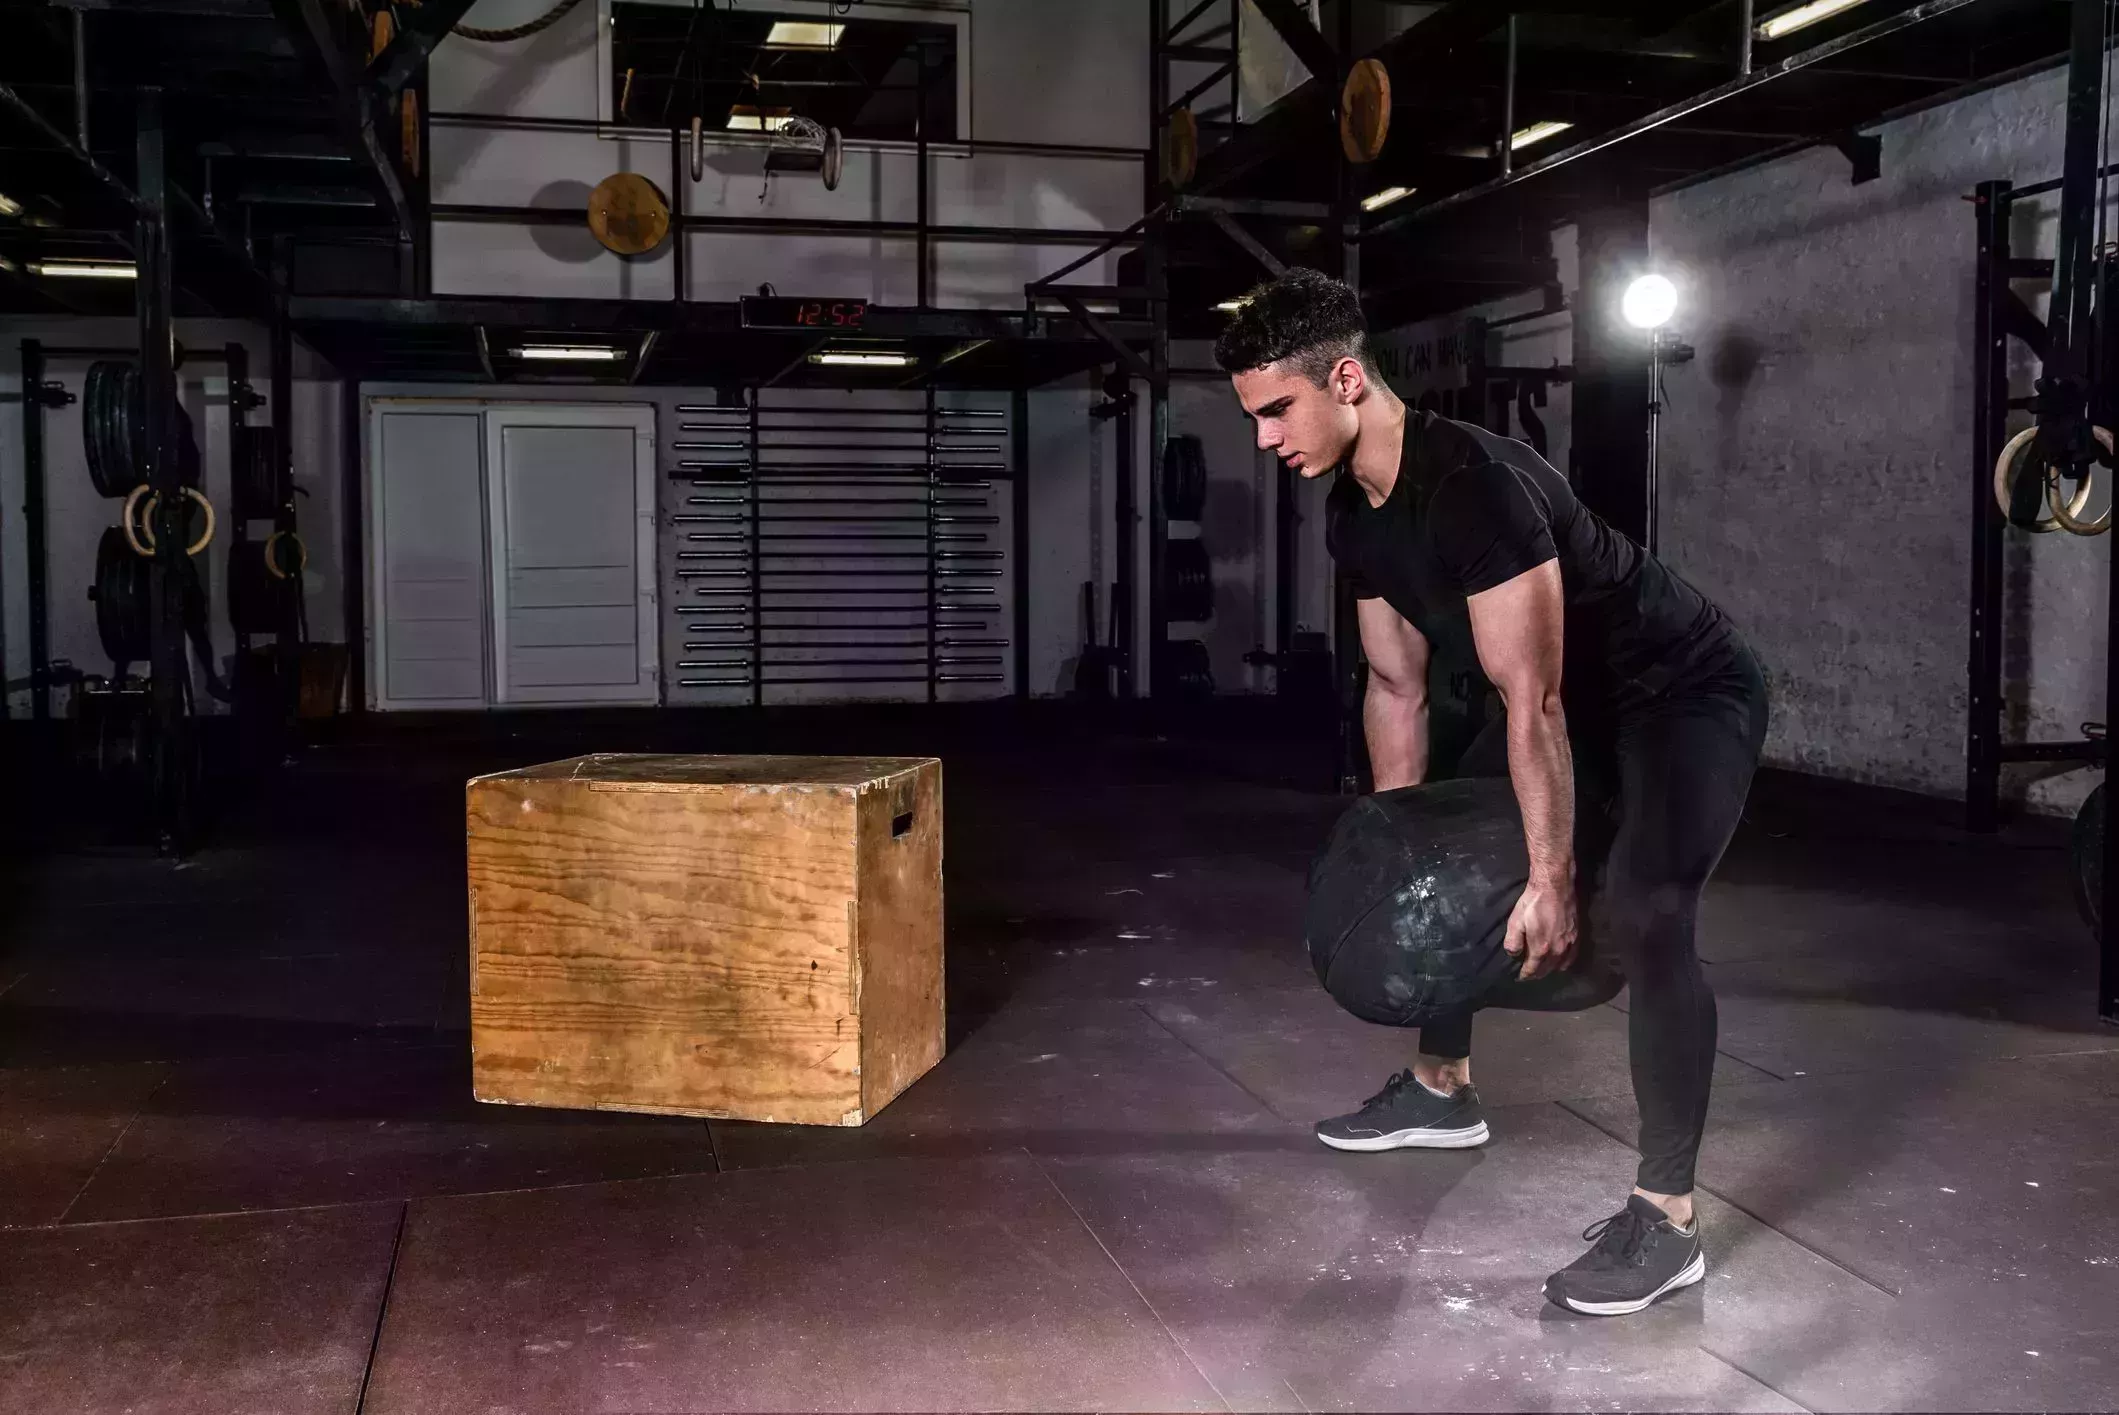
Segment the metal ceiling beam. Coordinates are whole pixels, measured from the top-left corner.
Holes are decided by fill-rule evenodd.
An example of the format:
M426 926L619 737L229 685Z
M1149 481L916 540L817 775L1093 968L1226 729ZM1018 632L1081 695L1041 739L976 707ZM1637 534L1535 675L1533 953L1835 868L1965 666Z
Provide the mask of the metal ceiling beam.
M1925 0L1921 4L1824 43L1554 153L1512 173L1451 194L1371 226L1360 234L1363 240L1405 228L1595 154L1864 45L1976 3L1981 0Z

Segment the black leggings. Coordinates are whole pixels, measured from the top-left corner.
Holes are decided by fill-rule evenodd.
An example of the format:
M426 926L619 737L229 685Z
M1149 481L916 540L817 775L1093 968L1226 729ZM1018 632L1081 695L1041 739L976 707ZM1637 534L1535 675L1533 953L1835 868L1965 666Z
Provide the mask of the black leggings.
M1640 1118L1638 1186L1655 1194L1690 1194L1708 1106L1716 1047L1717 1011L1694 946L1699 900L1740 819L1768 723L1766 689L1756 661L1739 643L1721 669L1664 698L1607 732L1581 734L1575 751L1595 751L1616 787L1614 830L1599 880L1590 884L1586 943L1601 960L1616 961L1631 991L1629 1022L1631 1069ZM1452 1059L1470 1056L1472 1016L1468 1014L1422 1027L1420 1049L1427 1055ZM1501 989L1485 1005L1541 1007L1541 993L1519 984L1520 996Z

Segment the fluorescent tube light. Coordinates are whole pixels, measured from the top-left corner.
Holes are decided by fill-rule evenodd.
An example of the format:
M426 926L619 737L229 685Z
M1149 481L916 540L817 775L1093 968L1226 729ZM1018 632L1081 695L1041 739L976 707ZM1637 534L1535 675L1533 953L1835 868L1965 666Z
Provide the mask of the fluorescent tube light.
M912 355L899 352L871 351L827 351L808 356L811 363L830 366L869 367L905 367L916 362Z
M1374 212L1392 204L1414 193L1416 188L1401 186L1391 186L1376 192L1362 199L1360 204L1364 212Z
M770 47L811 48L834 48L843 32L844 24L789 21L774 22L765 42Z
M732 109L725 128L732 131L778 131L788 126L791 118L786 110L777 110L762 114L756 107L738 106Z
M22 213L23 209L20 204L4 194L0 194L0 216L11 218L19 217Z
M135 267L130 263L78 260L74 261L61 260L32 263L28 268L35 274L46 277L65 278L134 279L138 276Z
M557 345L527 345L514 350L516 357L525 359L565 361L618 361L624 357L624 351L607 346Z
M1755 31L1758 37L1767 40L1775 40L1824 20L1864 2L1864 0L1810 0L1810 2L1771 17L1758 24Z
M1510 144L1512 151L1518 151L1570 130L1575 125L1562 121L1543 121L1531 125L1512 134Z

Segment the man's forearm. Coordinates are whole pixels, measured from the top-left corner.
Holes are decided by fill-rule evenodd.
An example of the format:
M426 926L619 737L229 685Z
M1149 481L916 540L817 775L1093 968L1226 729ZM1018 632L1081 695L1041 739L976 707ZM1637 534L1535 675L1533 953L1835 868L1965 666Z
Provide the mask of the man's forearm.
M1375 791L1383 791L1423 783L1428 769L1428 729L1426 696L1398 693L1372 676L1366 691L1364 706L1364 725Z
M1510 775L1523 820L1531 885L1570 890L1574 887L1574 811L1571 749L1567 738L1564 712L1556 699L1542 705L1510 705L1507 722L1507 741Z

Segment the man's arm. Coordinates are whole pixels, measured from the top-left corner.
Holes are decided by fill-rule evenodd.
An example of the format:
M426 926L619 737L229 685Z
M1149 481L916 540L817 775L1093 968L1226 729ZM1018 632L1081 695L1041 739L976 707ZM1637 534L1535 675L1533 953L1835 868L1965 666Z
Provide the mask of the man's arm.
M1558 561L1549 560L1467 600L1481 667L1500 693L1507 710L1507 747L1511 779L1521 810L1529 859L1529 880L1508 925L1505 946L1524 960L1521 974L1526 980L1565 966L1577 939L1572 761L1560 695L1564 636L1564 598Z
M1360 635L1370 669L1364 705L1364 727L1376 791L1420 784L1428 771L1427 673L1431 648L1420 631L1379 597L1356 600Z

